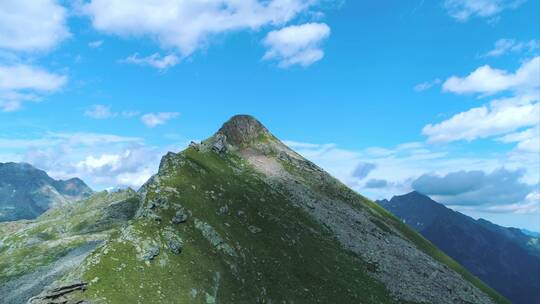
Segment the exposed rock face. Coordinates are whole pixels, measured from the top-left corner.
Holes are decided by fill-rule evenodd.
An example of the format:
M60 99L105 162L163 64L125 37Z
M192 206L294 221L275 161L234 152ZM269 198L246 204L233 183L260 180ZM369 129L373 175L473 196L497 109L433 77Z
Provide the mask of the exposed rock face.
M66 180L55 180L49 177L44 171L37 169L26 163L0 163L0 222L22 219L31 219L35 218L50 208L59 205L64 205L90 196L93 192L84 182L77 178Z
M212 146L212 150L218 153L221 153L226 152L226 136L222 134L217 134L215 137L215 141L214 141Z
M39 295L31 298L28 302L28 304L90 304L90 302L83 300L71 300L66 296L76 291L85 291L88 285L86 282L76 282L69 284L65 285L45 291Z
M221 127L217 133L225 136L228 142L232 145L238 146L242 146L247 145L253 142L261 139L261 137L268 136L270 135L269 131L257 120L253 117L249 115L236 115L229 120Z
M407 194L393 197L390 201L386 200L377 202L397 216L432 242L448 255L463 265L468 270L507 297L514 303L540 303L540 249L531 245L535 243L536 238L524 235L517 229L498 226L482 219L476 220L452 210L422 194L417 192L412 192Z
M189 216L189 213L185 210L182 208L178 210L177 210L174 217L172 218L171 222L174 224L178 224L186 222Z

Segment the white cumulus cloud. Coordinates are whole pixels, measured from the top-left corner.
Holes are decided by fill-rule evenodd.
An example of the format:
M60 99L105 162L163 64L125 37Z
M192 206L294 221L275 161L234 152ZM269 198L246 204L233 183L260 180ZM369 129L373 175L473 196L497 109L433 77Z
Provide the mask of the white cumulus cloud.
M305 23L307 24L289 26L281 29L269 32L263 42L268 48L263 58L266 60L274 59L279 61L279 67L288 67L293 65L308 66L322 59L325 54L321 47L321 43L330 36L330 28L325 23Z
M18 51L26 51L47 50L52 48L70 35L66 25L67 14L66 9L55 0L35 0L31 1L9 0L2 0L0 3L0 48Z
M540 86L540 56L537 56L525 62L513 73L504 70L496 69L486 65L480 67L465 77L452 76L443 83L443 90L449 92L460 94L481 93L479 94L489 95L505 91L530 91L536 89Z
M537 97L531 96L516 98L511 98L500 100L494 100L490 104L470 109L466 111L456 114L448 119L436 124L428 124L423 128L422 133L427 136L430 142L450 142L460 140L464 140L471 141L480 138L484 138L503 135L517 130L521 128L533 126L539 123L540 117L540 104Z
M53 92L58 90L66 84L67 80L67 76L49 72L41 68L22 64L4 66L0 65L0 110L7 112L17 110L21 107L23 102L28 101L38 101L41 99L40 94Z
M149 37L154 39L163 47L177 49L183 56L188 56L198 49L207 45L209 39L213 36L241 30L257 30L266 25L280 25L289 21L300 13L308 9L315 1L311 0L247 0L243 1L233 0L208 1L170 0L143 0L135 1L113 0L92 0L83 5L82 12L89 16L94 27L99 31L124 37Z

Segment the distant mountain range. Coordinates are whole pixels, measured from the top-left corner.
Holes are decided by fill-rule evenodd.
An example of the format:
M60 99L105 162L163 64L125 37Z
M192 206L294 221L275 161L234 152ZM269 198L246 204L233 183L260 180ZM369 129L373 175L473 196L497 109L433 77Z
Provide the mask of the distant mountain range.
M82 199L90 196L93 192L83 181L77 178L73 178L68 180L56 180L48 176L47 173L32 166L26 163L11 163L0 163L0 221L10 221L22 219L31 219L35 218L50 208L54 206L60 205Z
M476 220L463 214L452 210L424 195L417 192L413 192L400 196L395 196L390 200L376 201L383 207L398 217L433 243L444 252L461 264L468 270L516 304L533 304L540 303L540 238L523 233L520 229L502 227L483 219Z

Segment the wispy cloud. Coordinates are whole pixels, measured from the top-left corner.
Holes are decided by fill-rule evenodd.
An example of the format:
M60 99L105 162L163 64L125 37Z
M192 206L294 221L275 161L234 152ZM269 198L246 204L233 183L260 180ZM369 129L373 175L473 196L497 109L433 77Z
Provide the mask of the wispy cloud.
M148 127L153 128L159 125L163 125L164 124L170 120L179 116L179 112L161 112L157 113L148 113L141 116L141 121Z
M54 74L42 68L23 64L4 66L0 65L0 109L5 112L15 111L21 108L24 101L39 101L43 93L49 93L57 91L65 85L68 79L66 75Z
M178 64L180 60L177 55L171 54L165 56L161 56L158 52L146 57L141 57L140 58L138 54L134 54L121 61L125 63L140 65L143 66L149 66L160 70L164 70L174 66Z
M414 90L418 92L426 91L427 90L441 83L441 80L438 78L435 79L430 81L423 82L416 85L415 84Z
M118 117L127 118L133 118L141 114L137 111L126 111L116 112L112 111L112 107L108 105L94 104L84 112L84 116L86 116L95 119L106 119Z
M95 40L97 41L92 41L88 43L88 46L91 48L98 48L102 46L104 42L103 40Z
M461 22L464 22L468 20L472 17L488 18L491 20L496 17L503 11L507 9L513 9L518 7L526 1L524 0L444 0L444 7L449 15L453 18Z
M529 52L533 52L540 49L540 40L530 40L525 42L521 41L517 41L513 39L499 39L495 44L494 48L489 51L482 56L487 57L496 57L504 55L510 53Z

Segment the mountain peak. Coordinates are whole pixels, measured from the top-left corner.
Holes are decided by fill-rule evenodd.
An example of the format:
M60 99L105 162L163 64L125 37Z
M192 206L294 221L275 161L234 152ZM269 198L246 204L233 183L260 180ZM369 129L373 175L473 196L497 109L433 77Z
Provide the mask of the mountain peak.
M225 136L229 144L238 146L242 146L248 144L265 137L271 136L269 131L254 117L250 115L235 115L226 122L223 125L218 131L217 133Z
M390 201L395 200L393 199L398 199L403 201L412 202L437 203L434 201L428 196L419 192L414 190L414 191L401 195L394 196Z

